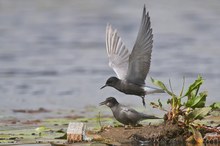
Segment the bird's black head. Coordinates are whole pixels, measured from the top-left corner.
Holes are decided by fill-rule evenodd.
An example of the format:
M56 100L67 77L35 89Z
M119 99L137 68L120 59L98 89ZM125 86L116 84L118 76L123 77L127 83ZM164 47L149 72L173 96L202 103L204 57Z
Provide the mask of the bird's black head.
M107 97L109 98L105 98L107 99L99 104L100 105L105 105L111 108L112 107L118 104L118 101L113 97Z
M102 89L107 86L112 86L113 87L118 83L119 79L116 77L110 77L106 82L106 83L103 87L99 88Z

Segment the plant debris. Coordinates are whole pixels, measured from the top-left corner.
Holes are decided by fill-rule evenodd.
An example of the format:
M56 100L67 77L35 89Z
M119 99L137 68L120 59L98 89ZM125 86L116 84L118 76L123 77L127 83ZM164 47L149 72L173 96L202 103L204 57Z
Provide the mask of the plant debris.
M50 112L50 111L44 108L40 108L36 110L22 109L14 109L13 112L18 113L31 113L29 114L36 113L45 113Z

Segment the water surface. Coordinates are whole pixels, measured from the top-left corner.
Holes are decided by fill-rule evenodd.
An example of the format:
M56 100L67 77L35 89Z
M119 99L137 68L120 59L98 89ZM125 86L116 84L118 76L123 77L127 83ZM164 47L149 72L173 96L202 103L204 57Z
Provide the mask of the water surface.
M113 96L125 104L142 107L141 100L139 97L125 95L112 88L99 89L105 82L107 78L116 74L108 67L108 61L105 46L105 28L107 23L111 23L116 28L128 48L131 50L135 41L140 22L144 2L147 9L150 13L154 36L154 44L151 68L147 80L147 84L151 85L149 78L150 76L168 83L168 80L171 79L174 91L180 91L182 83L182 77L186 76L186 85L196 79L199 73L205 78L205 83L202 89L208 90L209 94L208 101L208 105L214 101L219 101L220 71L219 65L220 48L220 2L217 0L205 1L177 1L173 0L167 1L160 0L152 1L115 1L100 0L88 1L47 1L41 0L37 1L21 0L17 1L9 0L5 1L0 1L0 108L1 114L6 114L13 115L12 109L36 109L42 107L52 110L58 110L62 109L73 110L80 110L89 105L96 106L108 96ZM149 95L146 102L155 101L160 97L163 102L168 99L162 95ZM157 113L154 109L148 108L146 112L153 113Z

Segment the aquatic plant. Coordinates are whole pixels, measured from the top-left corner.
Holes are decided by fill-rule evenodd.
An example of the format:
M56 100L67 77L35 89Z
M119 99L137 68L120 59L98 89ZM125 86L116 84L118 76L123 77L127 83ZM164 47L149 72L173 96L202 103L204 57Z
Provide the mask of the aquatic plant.
M170 89L167 88L164 83L158 80L151 78L153 84L164 90L170 97L167 101L167 104L171 105L169 110L164 108L160 100L158 100L158 103L152 102L151 103L151 104L153 108L157 108L161 110L166 111L164 118L165 121L171 121L172 123L176 123L181 124L189 129L193 134L195 138L193 139L197 141L197 142L201 142L201 138L197 138L198 136L202 134L195 128L196 126L195 120L200 120L207 116L212 110L220 108L220 103L213 103L212 105L208 106L205 105L207 96L207 91L202 91L200 92L199 90L204 81L204 79L199 75L197 79L191 84L185 92L184 91L185 82L185 78L183 78L183 85L181 90L179 94L175 94L172 89L171 82L169 79L169 83Z

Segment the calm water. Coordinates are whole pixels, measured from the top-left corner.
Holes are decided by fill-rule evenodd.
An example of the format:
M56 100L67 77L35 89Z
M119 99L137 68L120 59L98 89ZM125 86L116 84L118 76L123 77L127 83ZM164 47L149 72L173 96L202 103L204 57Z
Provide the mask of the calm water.
M64 109L68 109L79 110L88 105L96 106L108 96L115 96L119 101L130 105L142 107L141 100L139 97L125 95L112 88L99 89L105 82L108 77L116 74L109 67L105 47L105 27L108 22L118 29L120 35L128 48L132 49L140 23L143 5L145 2L147 9L150 13L154 35L154 44L151 68L147 80L147 84L151 85L149 78L151 76L167 83L171 79L174 91L180 91L182 83L182 77L186 76L186 85L196 79L198 74L202 74L205 79L204 89L209 91L208 104L214 101L219 101L220 73L220 2L217 0L205 1L181 1L171 0L166 2L162 0L150 1L120 1L115 0L111 1L104 0L84 1L47 1L41 0L37 1L21 0L16 1L10 0L0 0L0 109L1 113L5 113L9 112L13 109L36 109L40 107L53 110ZM168 99L159 95L149 95L146 102L155 101L160 97L163 102ZM154 109L148 109L149 113L155 113Z

